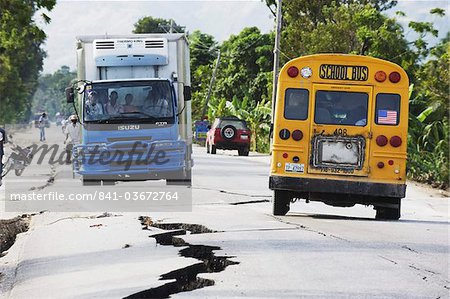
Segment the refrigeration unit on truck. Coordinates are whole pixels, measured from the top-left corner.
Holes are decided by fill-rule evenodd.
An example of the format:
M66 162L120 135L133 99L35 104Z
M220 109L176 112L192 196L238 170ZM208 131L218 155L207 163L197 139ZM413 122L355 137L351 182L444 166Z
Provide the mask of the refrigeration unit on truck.
M190 91L189 49L185 34L137 34L122 36L82 36L77 38L78 85L66 89L67 101L74 103L82 125L82 142L73 149L73 171L81 175L84 184L97 184L120 180L134 180L165 179L169 183L191 183L192 151L192 131Z

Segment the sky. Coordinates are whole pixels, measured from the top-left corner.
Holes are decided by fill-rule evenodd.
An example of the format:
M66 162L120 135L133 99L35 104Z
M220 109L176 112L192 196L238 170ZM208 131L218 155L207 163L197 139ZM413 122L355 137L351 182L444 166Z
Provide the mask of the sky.
M36 21L47 34L47 41L43 47L47 52L47 57L44 61L44 73L53 73L63 65L68 65L73 71L76 65L75 44L76 36L84 35L115 34L131 34L135 24L142 17L149 16L175 20L178 24L186 26L186 30L191 32L197 29L212 35L220 42L226 40L232 34L238 34L244 27L255 26L265 33L275 28L274 19L271 13L264 3L258 0L223 1L217 0L189 1L173 1L169 0L151 1L120 1L87 1L59 0L53 10L47 14L51 17L51 24L44 24L38 16ZM449 9L449 0L434 1L418 0L400 0L398 5L387 14L394 15L395 11L400 10L406 13L406 17L397 19L405 26L410 20L429 21L434 21L442 36L449 27L448 17L442 18L431 17L428 13L431 8L438 7L445 8L448 15ZM414 39L414 34L406 30L407 38Z

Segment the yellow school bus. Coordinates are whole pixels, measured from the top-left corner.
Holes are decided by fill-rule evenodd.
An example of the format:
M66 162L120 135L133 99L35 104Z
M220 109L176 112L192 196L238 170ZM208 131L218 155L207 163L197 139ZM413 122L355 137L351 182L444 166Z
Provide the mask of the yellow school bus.
M289 211L290 203L300 198L308 201L320 201L332 206L349 207L357 204L372 205L376 211L376 219L399 219L401 200L405 195L408 116L408 93L409 81L406 73L399 65L383 60L365 56L338 54L318 54L292 59L280 70L274 114L272 157L269 187L274 191L273 208L273 215L284 215Z

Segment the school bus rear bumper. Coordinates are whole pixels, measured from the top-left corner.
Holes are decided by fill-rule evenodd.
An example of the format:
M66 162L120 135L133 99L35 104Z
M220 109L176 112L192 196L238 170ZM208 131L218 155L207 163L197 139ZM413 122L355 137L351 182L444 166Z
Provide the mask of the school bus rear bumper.
M355 195L365 195L373 197L385 197L404 198L406 191L406 184L396 184L376 183L356 181L332 180L324 179L299 178L276 176L270 176L269 181L269 188L272 190L282 190L306 193L333 193Z

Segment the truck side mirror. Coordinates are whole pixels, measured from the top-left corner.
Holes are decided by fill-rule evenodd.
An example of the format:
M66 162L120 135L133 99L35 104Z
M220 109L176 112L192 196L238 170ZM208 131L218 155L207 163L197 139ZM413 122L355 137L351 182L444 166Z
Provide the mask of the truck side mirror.
M191 99L191 87L189 86L184 86L184 91L183 89L184 95L184 101L190 101Z
M67 103L74 103L74 99L75 97L74 92L74 88L72 87L67 87L65 90L65 92Z

